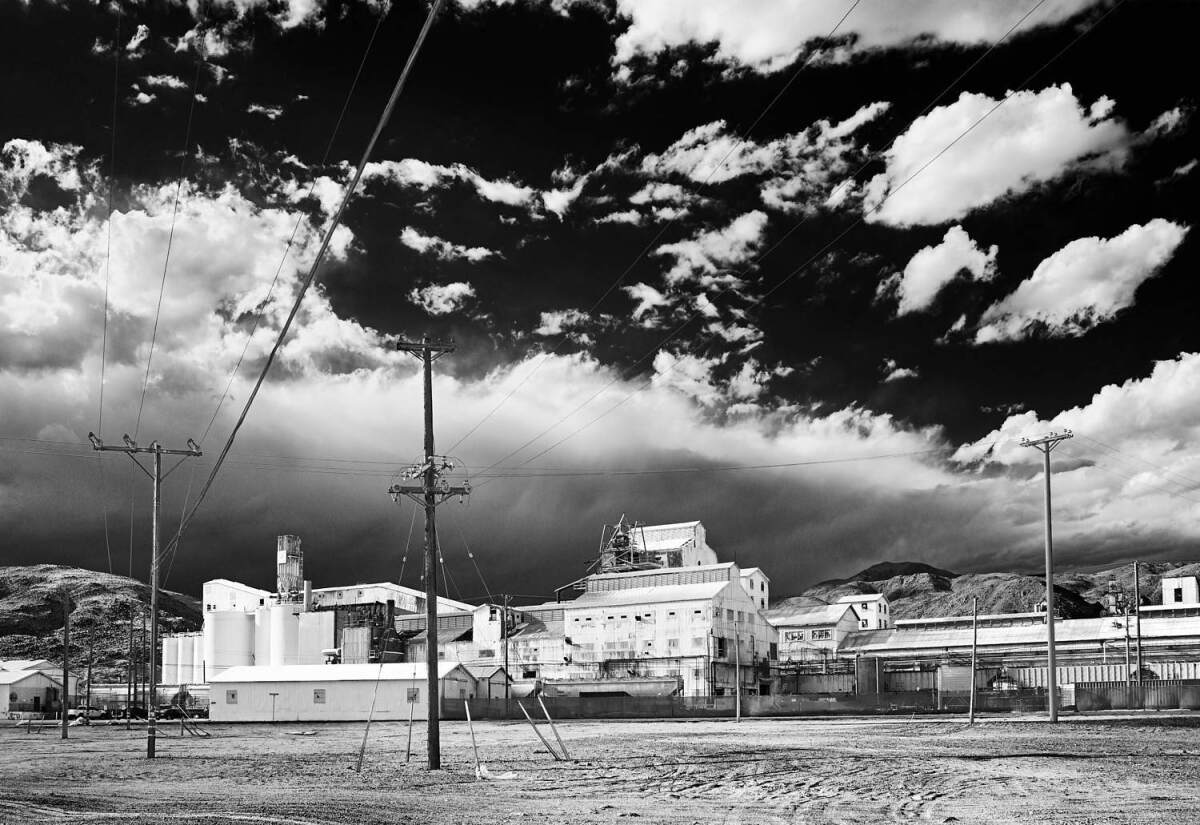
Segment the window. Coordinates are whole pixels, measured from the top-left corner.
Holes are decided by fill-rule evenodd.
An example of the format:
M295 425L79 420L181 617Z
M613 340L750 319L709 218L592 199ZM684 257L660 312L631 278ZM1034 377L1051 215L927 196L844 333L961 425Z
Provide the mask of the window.
M765 599L760 599L760 607L764 609L765 609Z
M699 617L703 615L703 611L700 609L696 609L693 611L693 615Z
M864 619L860 621L861 628L867 628L868 626L868 619Z
M864 610L870 610L870 604L866 602L862 602L860 607Z
M537 673L536 669L526 669L522 671L522 679L537 679Z
M804 631L800 630L801 631L787 631L784 635L784 640L790 642L803 641L804 637Z
M734 618L734 611L731 609L725 609L725 617L727 621L732 621Z
M226 704L230 704L230 705L238 703L238 693L236 689L232 689L230 690L226 690Z
M760 582L760 591L765 592L765 582Z
M811 637L814 641L821 640L832 640L832 629L813 629Z
M326 689L313 689L313 704L326 704Z
M1173 603L1182 603L1183 599L1183 588L1181 587L1179 588L1175 588L1174 591Z
M628 618L628 616L624 614L622 614L621 616L620 614L620 619L624 620Z
M407 688L407 702L411 704L416 703L420 701L420 692L419 688Z
M667 649L678 649L679 645L679 639L667 639Z

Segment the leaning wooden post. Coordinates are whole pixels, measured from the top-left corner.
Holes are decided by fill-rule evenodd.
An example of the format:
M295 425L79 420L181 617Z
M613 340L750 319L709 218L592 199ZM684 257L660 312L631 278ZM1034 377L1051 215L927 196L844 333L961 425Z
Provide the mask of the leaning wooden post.
M557 740L563 754L565 761L570 759L562 739L557 730L556 726L547 709L540 694L537 698Z
M473 724L469 708L469 698L464 701L464 706L468 723L472 744L475 762L475 774L477 779L480 778L480 761L475 737L473 729Z
M517 703L522 712L536 734L548 751L556 761L561 761L561 759L538 729L536 725L521 702L518 699Z
M408 722L408 731L406 753L406 763L410 762L411 754L412 729L415 701L410 698L410 710Z
M973 599L972 647L971 656L971 669L969 711L969 724L973 724L975 716L976 692L977 639L978 619L978 600L976 596Z

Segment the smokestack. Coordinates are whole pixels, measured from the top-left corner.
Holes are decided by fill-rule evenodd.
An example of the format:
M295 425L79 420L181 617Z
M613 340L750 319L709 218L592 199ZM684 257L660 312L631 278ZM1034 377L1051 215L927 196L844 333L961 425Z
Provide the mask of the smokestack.
M300 537L280 534L277 538L277 592L280 603L300 601L303 595L303 557Z
M312 584L310 580L305 580L303 590L303 612L310 612L312 609L312 605L313 601L312 596Z

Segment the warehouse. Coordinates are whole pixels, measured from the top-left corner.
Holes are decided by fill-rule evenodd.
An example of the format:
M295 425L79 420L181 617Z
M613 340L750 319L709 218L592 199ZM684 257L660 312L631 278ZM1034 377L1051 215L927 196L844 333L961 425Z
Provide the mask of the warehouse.
M61 682L51 678L44 673L34 670L0 670L0 711L6 716L17 714L40 714L59 710Z
M378 720L408 720L411 710L413 719L427 719L426 667L421 664L395 663L382 665L370 664L256 666L231 667L211 680L210 719L222 722L355 721L370 718ZM476 681L463 666L452 663L439 664L438 677L442 698L451 699L475 698Z

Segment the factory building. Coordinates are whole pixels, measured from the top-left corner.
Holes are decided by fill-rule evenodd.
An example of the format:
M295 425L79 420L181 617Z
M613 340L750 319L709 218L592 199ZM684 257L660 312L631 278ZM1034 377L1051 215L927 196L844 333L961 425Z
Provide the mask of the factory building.
M860 630L861 620L853 604L840 602L832 605L795 606L787 605L769 609L765 613L765 619L778 633L778 662L819 662L823 664L834 658L848 636Z
M394 617L425 608L424 594L391 582L315 588L303 578L303 556L298 536L278 536L276 548L276 590L268 591L223 578L204 582L202 597L204 626L202 632L163 635L161 685L205 684L230 668L252 666L324 665L328 660L350 664L401 659L399 650L386 650L389 644L395 645ZM448 599L438 599L441 610L469 610L471 605Z
M858 594L840 598L837 603L853 605L854 609L858 616L859 622L858 629L865 630L884 629L891 625L889 602L883 594Z
M760 568L741 569L734 563L718 563L700 521L645 526L622 519L605 527L594 573L559 589L559 601L511 609L488 605L439 616L439 658L472 666L508 665L517 694L540 688L557 695L571 695L577 688L591 695L617 695L640 692L651 683L656 693L664 680L674 680L676 694L692 696L732 694L740 674L743 693L756 694L770 691L765 664L775 656L776 633L763 614L769 599L769 579ZM398 633L407 641L409 661L423 661L426 642L424 616L406 616L396 619Z
M391 664L256 666L231 667L211 679L210 719L221 722L268 722L388 720L407 720L411 713L413 719L425 720L428 716L428 697L425 666L420 664L395 663ZM439 698L469 699L476 697L476 679L462 666L449 663L438 666Z

